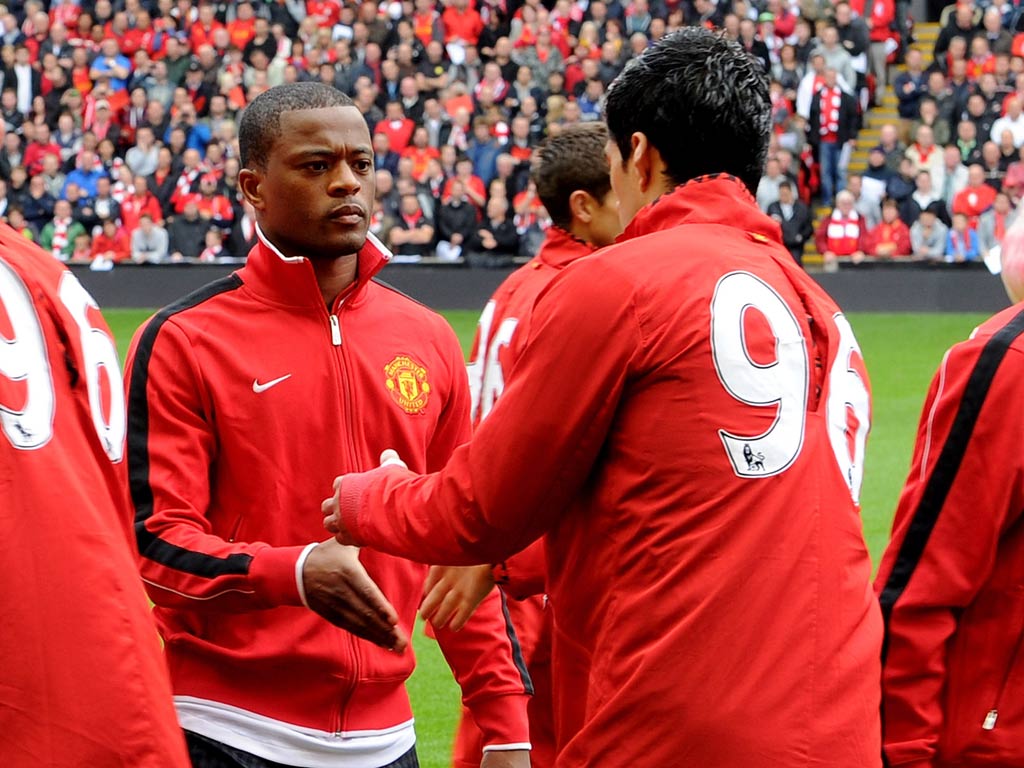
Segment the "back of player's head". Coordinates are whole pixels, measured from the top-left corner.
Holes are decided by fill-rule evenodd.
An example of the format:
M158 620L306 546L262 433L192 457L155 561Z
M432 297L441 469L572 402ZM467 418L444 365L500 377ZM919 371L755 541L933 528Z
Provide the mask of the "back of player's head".
M728 173L740 178L751 191L757 188L766 159L771 121L771 106L767 80L757 61L736 42L700 27L690 27L664 37L631 61L608 90L605 107L608 128L626 163L631 154L631 134L642 132L659 153L673 182L678 184L708 173Z
M537 193L554 223L565 230L570 229L572 220L570 196L575 190L582 190L601 202L611 190L608 166L604 151L608 138L607 127L597 121L566 127L560 134L549 139L537 152L533 161L531 174L537 189Z
M353 106L353 101L347 95L331 86L316 82L297 82L274 87L257 96L244 110L238 130L239 149L242 167L265 169L273 144L281 135L280 117L284 112L342 106Z

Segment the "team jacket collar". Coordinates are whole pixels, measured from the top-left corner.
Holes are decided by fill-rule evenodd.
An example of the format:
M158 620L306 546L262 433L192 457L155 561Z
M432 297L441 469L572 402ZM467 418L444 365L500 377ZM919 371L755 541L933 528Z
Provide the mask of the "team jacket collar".
M584 256L588 255L596 250L592 245L573 235L567 231L557 226L551 226L548 230L544 241L536 257L542 263L557 269L563 268L572 262Z
M323 299L310 261L305 257L287 257L267 239L260 227L256 224L257 244L250 250L246 265L240 272L244 283L256 293L274 302L288 306L307 307L319 307L323 305ZM358 304L365 295L365 286L392 259L392 254L372 233L368 233L365 246L358 252L357 280L343 295L346 305Z
M718 223L745 230L757 238L767 238L781 243L781 230L778 224L760 211L753 196L739 178L726 174L712 174L698 177L676 187L640 210L616 241L621 242L643 235L683 224L695 224Z

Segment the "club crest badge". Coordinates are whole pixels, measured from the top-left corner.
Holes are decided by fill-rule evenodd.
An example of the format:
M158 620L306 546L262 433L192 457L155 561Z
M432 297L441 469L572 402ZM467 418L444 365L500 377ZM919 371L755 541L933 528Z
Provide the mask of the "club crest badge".
M408 355L398 355L384 368L385 376L385 385L392 399L404 410L410 414L422 413L425 409L430 396L431 388L427 379L428 373L425 367L421 365Z

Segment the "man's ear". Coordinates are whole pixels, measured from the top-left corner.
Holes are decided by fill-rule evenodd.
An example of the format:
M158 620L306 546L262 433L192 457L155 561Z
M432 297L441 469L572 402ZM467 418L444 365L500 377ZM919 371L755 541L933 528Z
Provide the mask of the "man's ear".
M630 156L631 164L638 178L641 192L647 192L651 185L655 174L655 163L651 152L656 151L650 143L647 136L641 132L634 132L630 138L631 149Z
M257 171L248 168L244 168L240 170L238 178L238 185L246 200L252 205L255 210L260 211L264 210L265 204L263 197L262 184L262 175Z
M569 202L569 206L572 219L587 224L591 223L593 217L594 201L592 197L586 191L577 189L570 194Z

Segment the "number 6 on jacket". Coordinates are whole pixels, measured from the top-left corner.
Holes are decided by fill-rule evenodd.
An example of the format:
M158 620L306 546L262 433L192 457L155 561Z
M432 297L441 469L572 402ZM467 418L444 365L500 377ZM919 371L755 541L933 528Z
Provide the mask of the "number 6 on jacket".
M805 341L798 322L787 304L774 289L750 273L733 271L719 279L711 304L711 346L716 373L725 390L734 398L750 406L776 409L776 415L770 427L760 434L740 435L719 428L719 435L735 472L739 477L760 478L778 474L789 468L798 457L803 446L810 373ZM870 420L868 391L864 381L854 366L854 357L860 357L860 350L849 322L840 312L832 317L838 333L838 352L828 372L826 412L830 440L838 467L846 482L854 501L858 502L863 473L863 457ZM744 334L744 314L751 309L757 310L767 321L775 340L775 360L767 364L756 363L750 355Z

